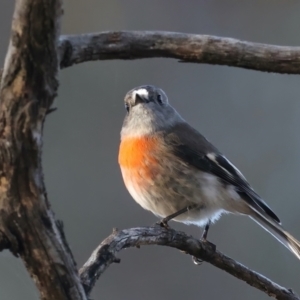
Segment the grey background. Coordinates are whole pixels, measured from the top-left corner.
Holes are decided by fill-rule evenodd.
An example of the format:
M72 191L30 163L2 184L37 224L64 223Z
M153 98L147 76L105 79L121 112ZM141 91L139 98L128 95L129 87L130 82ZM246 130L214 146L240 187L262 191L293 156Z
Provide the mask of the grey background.
M131 62L115 61L85 63L62 71L60 75L60 88L57 103L58 111L47 118L44 139L44 169L49 198L58 218L64 221L66 235L80 267L100 241L110 234L113 227L123 228L153 224L157 218L140 208L131 198L123 185L117 161L119 133L125 112L122 101L126 92L133 87L147 83L161 86L167 93L171 102L187 120L204 134L215 144L240 168L259 194L265 199L279 216L287 229L300 239L300 200L299 189L300 167L300 125L299 76L270 74L226 67L177 63L174 59L151 59ZM226 36L252 41L282 45L300 45L300 2L296 0L193 0L188 1L170 0L161 1L113 0L108 1L90 0L67 0L65 4L65 15L63 21L63 33L79 33L109 30L165 30ZM268 299L265 295L221 271L205 263L200 267L193 266L190 257L172 249L161 247L144 247L125 251L120 254L122 264L111 266L100 279L92 295L92 299L146 299ZM294 288L299 294L300 263L293 255L253 222L245 217L225 216L211 228L209 239L217 245L218 249L285 286ZM0 254L0 300L38 299L38 294L21 261L13 257L7 251ZM14 0L0 0L0 62L2 66L7 47ZM196 236L200 234L199 228L172 223L173 226Z

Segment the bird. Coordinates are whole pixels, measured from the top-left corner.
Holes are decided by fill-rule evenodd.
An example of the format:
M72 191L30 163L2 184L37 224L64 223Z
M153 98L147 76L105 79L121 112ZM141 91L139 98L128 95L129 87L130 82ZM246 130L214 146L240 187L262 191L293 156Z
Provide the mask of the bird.
M247 215L273 236L300 259L300 242L283 228L279 218L268 205L254 190L240 171L211 143L185 120L171 105L165 92L160 88L150 85L143 85L130 90L124 98L126 113L121 131L121 138L118 159L124 183L132 198L143 208L151 212L161 219L160 224L167 228L170 220L177 221L188 225L192 224L204 228L201 239L206 242L210 225L215 222L224 214ZM194 258L196 264L201 262Z

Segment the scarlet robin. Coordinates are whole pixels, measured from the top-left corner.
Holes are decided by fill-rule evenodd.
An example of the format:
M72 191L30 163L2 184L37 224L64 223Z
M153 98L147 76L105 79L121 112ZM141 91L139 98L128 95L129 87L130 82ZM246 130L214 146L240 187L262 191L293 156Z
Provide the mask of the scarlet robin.
M272 235L300 259L300 243L282 227L279 218L253 189L239 170L215 147L196 130L188 124L170 104L164 91L154 86L146 85L132 89L125 95L125 105L127 112L121 132L121 142L119 152L119 162L125 186L135 201L145 209L163 218L161 223L166 226L168 221L172 219L187 224L193 224L205 227L202 238L206 240L209 225L219 219L222 214L229 213L247 215Z

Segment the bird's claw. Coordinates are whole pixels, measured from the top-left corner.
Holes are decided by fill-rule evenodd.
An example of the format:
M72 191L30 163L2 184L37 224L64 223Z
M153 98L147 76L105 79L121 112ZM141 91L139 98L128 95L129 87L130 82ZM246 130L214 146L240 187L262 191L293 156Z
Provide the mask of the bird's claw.
M169 223L164 222L164 220L160 220L162 221L158 221L158 222L154 224L157 225L166 229L169 229L170 228L168 224Z
M203 261L203 260L200 259L194 256L193 255L192 259L195 265L202 265Z
M205 236L202 236L200 239L200 241L207 244L212 250L212 251L216 251L216 245L208 241ZM195 265L201 265L203 262L204 261L200 259L194 256L193 255L192 259Z

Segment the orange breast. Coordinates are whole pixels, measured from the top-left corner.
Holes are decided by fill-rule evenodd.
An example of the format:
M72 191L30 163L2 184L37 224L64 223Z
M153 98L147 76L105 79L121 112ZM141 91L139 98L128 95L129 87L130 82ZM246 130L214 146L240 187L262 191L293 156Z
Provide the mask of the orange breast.
M157 138L149 137L141 137L137 138L127 138L122 140L120 145L118 161L119 160L120 167L132 169L145 167L146 165L155 164L151 166L154 167L158 160L155 157L157 150L158 146L158 142Z

